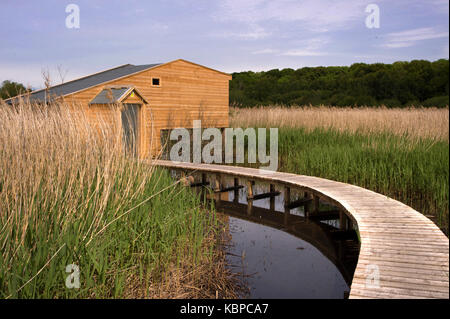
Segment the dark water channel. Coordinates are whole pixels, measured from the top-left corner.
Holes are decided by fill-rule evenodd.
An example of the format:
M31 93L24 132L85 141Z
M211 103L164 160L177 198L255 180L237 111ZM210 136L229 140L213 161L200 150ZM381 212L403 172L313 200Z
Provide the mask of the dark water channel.
M217 211L224 213L228 216L230 244L227 248L227 258L232 270L242 275L242 279L248 287L248 294L241 297L252 298L344 298L348 296L349 288L359 253L359 243L355 235L350 232L343 233L339 231L339 219L330 219L319 221L306 218L303 207L295 208L290 211L289 219L285 220L283 192L275 198L274 210L270 210L270 198L255 200L250 212L247 205L247 191L245 187L240 189L236 198L233 191L213 195ZM257 183L254 187L254 194L269 192L269 184ZM224 178L222 187L233 186L233 178ZM334 208L330 205L320 202L321 211ZM291 199L302 195L291 189ZM205 186L197 188L205 191ZM215 181L208 181L212 186Z
M238 267L233 269L249 276L244 278L249 290L248 298L344 298L345 293L349 291L349 287L342 275L335 265L315 247L308 242L285 232L260 224L233 217L229 218L232 247L227 248L232 255L228 255L228 263Z

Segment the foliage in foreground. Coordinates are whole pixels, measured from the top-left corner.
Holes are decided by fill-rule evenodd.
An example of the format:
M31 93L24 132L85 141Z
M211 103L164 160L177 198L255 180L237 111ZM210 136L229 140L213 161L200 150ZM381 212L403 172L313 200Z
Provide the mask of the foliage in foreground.
M65 109L54 106L40 109L25 104L14 110L4 104L0 107L0 297L5 298L134 297L177 297L175 290L186 297L215 295L214 281L205 272L218 267L216 256L216 232L218 224L214 213L207 214L201 209L199 198L183 187L176 185L167 172L126 158L122 154L120 144L104 125L92 129L83 118L76 118ZM66 267L70 263L80 267L80 289L66 289ZM183 284L194 285L195 294L186 293ZM223 290L227 289L227 281L221 284ZM233 296L220 291L220 296ZM175 272L178 277L166 277Z

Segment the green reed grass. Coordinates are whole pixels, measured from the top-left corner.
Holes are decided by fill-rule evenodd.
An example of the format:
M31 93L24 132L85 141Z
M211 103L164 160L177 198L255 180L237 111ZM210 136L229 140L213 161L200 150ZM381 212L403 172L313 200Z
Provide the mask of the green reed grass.
M101 120L92 128L82 116L78 117L59 106L41 108L23 104L15 109L0 103L0 298L109 298L135 296L129 287L138 287L140 291L148 291L163 284L170 267L187 268L192 273L199 261L210 260L212 265L213 246L207 242L218 227L213 213L205 213L198 196L174 181L167 171L127 158L122 154L120 141ZM80 289L68 289L65 284L68 274L65 270L70 263L80 267Z
M447 141L416 138L406 135L400 136L389 133L360 133L340 132L330 129L314 129L310 131L300 128L279 128L279 170L293 173L316 176L357 185L386 195L396 199L412 207L426 215L430 215L437 225L448 235L449 201L449 145Z

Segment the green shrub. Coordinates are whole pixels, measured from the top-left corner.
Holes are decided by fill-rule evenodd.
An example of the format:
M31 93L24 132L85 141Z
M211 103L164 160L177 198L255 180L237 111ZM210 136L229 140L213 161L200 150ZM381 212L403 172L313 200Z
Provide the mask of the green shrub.
M449 97L448 95L446 96L439 96L430 98L422 102L422 106L427 107L445 107L449 105Z

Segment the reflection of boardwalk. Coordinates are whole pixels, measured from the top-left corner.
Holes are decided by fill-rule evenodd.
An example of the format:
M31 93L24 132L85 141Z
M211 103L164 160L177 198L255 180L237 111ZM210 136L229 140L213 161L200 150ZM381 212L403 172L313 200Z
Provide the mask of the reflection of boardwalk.
M354 249L358 250L359 246L356 238L349 238L349 240L336 240L333 236L333 231L335 228L322 223L318 223L307 218L299 216L291 215L289 219L289 223L285 223L284 213L254 206L251 215L245 214L248 205L234 202L221 201L216 203L217 210L226 212L226 214L257 223L280 229L297 237L309 243L319 250L322 254L336 266L349 286L352 281L353 272L356 264L357 254Z
M250 216L252 207L252 197L258 195L272 198L277 195L277 191L284 191L287 208L284 216L288 225L292 216L288 213L291 207L303 204L309 217L320 216L319 200L332 204L339 208L339 223L343 233L353 228L357 229L361 242L359 257L351 285L350 298L449 298L449 240L434 223L420 213L397 201L377 193L356 186L315 177L305 176L286 173L266 173L257 169L229 166L204 164L178 163L167 161L156 161L158 165L183 171L189 174L196 172L204 177L213 175L216 182L214 187L218 192L225 189L220 181L224 175L234 177L238 183L246 187L249 198ZM253 194L252 184L257 181L271 183L271 192L264 194ZM294 199L290 197L291 189L304 192L304 198Z

